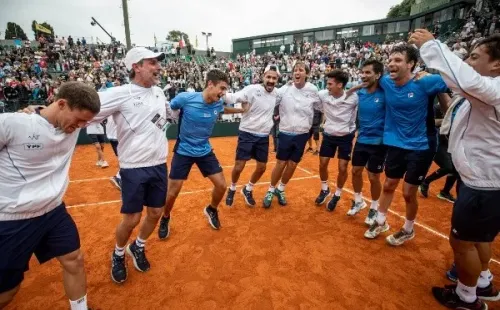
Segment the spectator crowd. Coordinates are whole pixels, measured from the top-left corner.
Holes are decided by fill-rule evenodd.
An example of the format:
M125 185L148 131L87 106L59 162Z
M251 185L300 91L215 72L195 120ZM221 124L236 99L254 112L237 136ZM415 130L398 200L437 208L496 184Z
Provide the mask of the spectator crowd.
M31 44L8 47L0 46L0 112L6 110L11 111L32 103L41 104L50 103L58 91L59 86L66 81L80 81L92 85L98 91L130 82L123 60L127 48L119 43L109 44L87 44L85 38L78 39L41 36L38 40L38 46L33 48ZM305 62L311 70L309 81L321 89L326 88L324 76L335 67L348 71L350 78L347 88L354 86L360 82L360 69L364 61L375 58L384 62L388 59L389 52L395 44L402 44L404 40L388 40L381 44L357 41L334 41L324 45L317 42L294 42L288 46L282 45L278 51L256 54L255 50L243 54L233 55L233 58L217 57L212 49L205 65L199 64L191 54L168 53L161 70L161 86L170 100L180 92L189 91L202 91L203 81L208 71L215 68L225 71L230 76L230 91L234 92L247 85L260 82L263 70L268 64L275 64L281 73L279 85L283 85L290 79L293 65L300 60ZM499 32L500 28L496 8L486 8L478 12L473 8L468 13L468 17L463 27L443 33L438 22L433 27L435 35L448 44L455 54L464 59L476 42L482 38ZM419 64L416 70L424 70L423 64Z

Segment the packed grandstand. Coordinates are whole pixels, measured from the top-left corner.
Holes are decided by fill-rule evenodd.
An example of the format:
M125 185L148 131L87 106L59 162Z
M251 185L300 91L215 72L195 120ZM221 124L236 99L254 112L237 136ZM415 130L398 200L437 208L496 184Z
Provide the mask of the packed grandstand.
M187 55L187 49L174 53L167 53L168 57L162 62L161 86L169 99L173 99L177 94L186 91L201 91L204 78L209 70L215 68L223 70L229 74L231 91L236 91L247 85L260 82L264 68L270 63L276 64L282 73L278 85L284 85L291 77L291 69L297 60L303 60L311 69L310 81L320 89L326 89L325 74L338 67L349 73L348 89L360 82L360 72L363 62L371 58L386 61L393 45L406 41L399 38L395 40L388 37L384 43L365 42L352 38L319 43L314 41L292 42L290 46L281 45L277 51L258 54L253 50L243 53L234 53L229 57L218 56L212 51L211 57L196 55ZM35 43L31 42L20 46L12 45L0 45L0 112L17 110L32 103L47 104L52 101L61 84L67 81L80 81L93 86L99 91L129 82L129 78L123 59L127 48L121 44L88 44L84 38L60 37L40 36ZM448 44L453 51L463 59L467 56L472 46L480 39L500 31L500 23L495 11L485 6L483 11L479 12L472 8L467 12L459 27L440 34L439 38ZM440 32L439 22L428 29L435 34ZM167 52L164 48L149 47L150 49ZM416 71L425 69L422 63L418 64Z

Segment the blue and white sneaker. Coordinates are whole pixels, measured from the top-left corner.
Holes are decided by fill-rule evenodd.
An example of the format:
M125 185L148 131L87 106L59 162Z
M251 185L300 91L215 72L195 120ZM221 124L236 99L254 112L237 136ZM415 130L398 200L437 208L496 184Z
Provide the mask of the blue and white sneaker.
M113 176L110 180L113 185L119 190L121 191L122 184L121 180L122 179L115 176Z

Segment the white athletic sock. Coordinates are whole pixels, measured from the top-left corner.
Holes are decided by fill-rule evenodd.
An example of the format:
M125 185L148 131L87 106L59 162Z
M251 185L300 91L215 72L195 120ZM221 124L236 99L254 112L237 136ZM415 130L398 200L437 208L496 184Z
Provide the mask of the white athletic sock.
M125 251L125 247L121 248L117 246L119 245L115 245L115 254L118 256L124 256Z
M485 271L482 271L480 276L483 277L487 278L491 283L493 280L493 276L489 269Z
M254 184L250 182L246 185L246 190L248 191L252 191L254 186Z
M268 190L268 192L274 192L275 191L275 187L271 185L270 186Z
M335 196L340 197L342 192L342 188L338 188L338 186L335 193Z
M456 290L457 295L459 296L461 300L467 303L472 303L477 299L476 292L476 287L470 287L466 286L459 281L458 282Z
M485 271L482 271L479 278L478 279L477 286L480 288L485 288L489 286L491 282L488 277L488 274L489 270Z
M403 228L406 232L410 233L413 232L414 221L410 221L406 219L405 218L405 222Z
M321 181L321 190L325 191L328 190L328 181Z
M284 191L285 189L286 184L283 184L281 181L278 187L279 192L280 191Z
M361 193L356 193L354 194L355 202L356 203L361 203L363 201Z
M236 184L235 183L231 183L230 188L230 190L235 191L236 189Z
M70 300L70 304L71 310L88 310L87 301L87 295L85 295L85 296L75 301Z
M378 200L373 200L371 204L370 210L371 209L376 210L378 210L378 206L379 204Z
M146 240L144 240L139 237L138 236L135 242L138 247L142 247L141 248L145 246Z
M379 212L378 211L376 220L379 225L383 225L385 223L386 219L386 214L381 212Z

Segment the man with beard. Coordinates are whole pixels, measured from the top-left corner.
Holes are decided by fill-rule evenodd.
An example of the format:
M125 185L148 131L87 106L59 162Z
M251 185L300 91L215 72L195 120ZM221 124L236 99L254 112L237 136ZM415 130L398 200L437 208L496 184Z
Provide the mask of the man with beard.
M437 148L437 133L434 122L433 103L433 97L447 91L447 87L440 75L427 75L419 79L414 79L412 73L418 61L418 50L410 45L403 44L394 46L390 54L388 68L390 73L380 79L379 84L385 93L386 112L383 141L388 146L385 169L386 179L381 197L376 220L364 234L365 238L372 239L389 230L389 226L386 221L386 215L400 180L404 177L403 196L406 203L406 220L404 226L397 232L385 238L388 243L395 246L401 245L405 242L414 238L415 233L413 228L418 209L417 192L431 165Z
M422 58L428 67L439 71L452 91L466 99L462 103L451 106L444 120L450 119L449 136L449 150L454 165L460 177L456 200L451 219L450 244L453 250L458 276L457 286L433 287L432 292L435 298L443 305L449 308L486 310L488 306L479 299L500 300L500 293L493 287L489 265L492 252L491 245L500 230L500 209L497 204L500 199L500 162L497 157L500 152L500 124L498 116L500 112L500 35L495 35L480 41L474 48L465 62L448 49L446 45L437 40L426 30L418 28L409 40L420 48Z
M178 95L170 102L170 108L175 111L179 111L179 132L174 151L169 178L169 186L163 216L161 220L158 235L161 240L169 237L170 228L171 211L184 183L188 176L192 166L196 164L204 177L208 178L214 186L210 204L204 208L204 212L212 228L218 230L220 226L217 208L223 198L226 188L226 181L220 164L210 144L209 139L220 113L245 113L247 106L241 109L225 107L223 98L228 88L229 78L224 72L214 69L207 73L205 88L203 92L185 92Z
M314 109L321 110L321 100L319 97L317 87L306 81L311 69L304 63L299 61L293 66L293 81L292 85L285 85L278 89L277 102L279 104L280 126L280 130L278 138L277 162L273 170L271 178L270 186L263 200L263 204L264 208L269 208L275 195L280 205L284 207L287 203L284 190L286 185L293 175L298 165L302 158L312 125L314 113Z
M321 101L321 105L325 120L323 135L323 140L321 144L319 155L320 156L319 167L321 183L321 191L315 201L316 205L322 205L326 200L330 193L328 182L328 165L330 161L337 153L338 164L337 188L326 209L331 212L335 209L340 198L341 193L348 176L348 163L351 158L352 146L352 142L354 138L356 126L356 118L358 102L358 97L355 93L347 99L347 94L344 90L349 79L349 74L340 69L336 69L326 75L327 81L327 90L323 90L319 92L319 97Z
M358 111L358 134L352 157L352 181L355 199L352 207L347 214L351 216L355 215L362 209L367 206L362 197L363 178L362 174L365 167L367 168L370 184L372 202L367 216L364 222L368 225L372 225L377 215L378 203L382 188L380 180L380 174L383 170L386 152L386 147L383 143L384 124L385 116L385 93L379 88L378 81L382 76L384 68L383 63L373 59L365 62L363 66L361 75L363 88L357 92L359 98Z
M259 181L266 169L266 165L268 160L269 146L269 136L273 123L273 117L277 93L275 87L279 77L279 71L277 67L273 65L269 65L264 69L263 83L246 86L243 90L233 94L229 93L225 95L225 102L231 104L238 103L248 103L248 108L247 112L243 114L239 128L238 143L236 153L236 160L232 172L232 182L226 196L226 206L232 206L236 189L236 185L247 161L253 158L256 160L257 164L248 184L242 188L241 193L243 194L246 204L251 207L255 207L255 201L252 194L254 184Z

